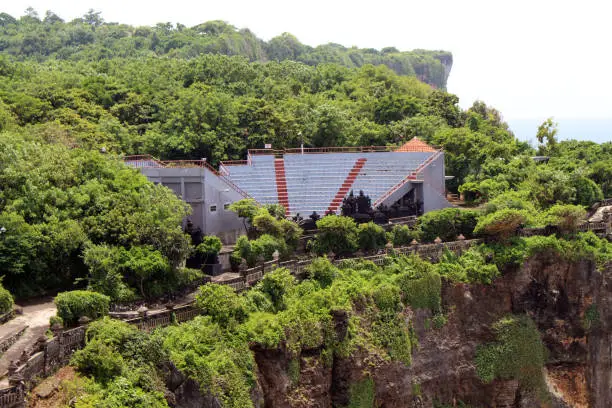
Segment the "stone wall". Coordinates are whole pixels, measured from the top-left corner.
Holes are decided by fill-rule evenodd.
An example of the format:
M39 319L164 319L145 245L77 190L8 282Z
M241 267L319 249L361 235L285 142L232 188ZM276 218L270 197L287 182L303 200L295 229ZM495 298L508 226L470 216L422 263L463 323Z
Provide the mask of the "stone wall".
M10 348L19 338L24 333L28 326L24 326L17 331L13 333L11 333L1 339L0 340L0 356Z

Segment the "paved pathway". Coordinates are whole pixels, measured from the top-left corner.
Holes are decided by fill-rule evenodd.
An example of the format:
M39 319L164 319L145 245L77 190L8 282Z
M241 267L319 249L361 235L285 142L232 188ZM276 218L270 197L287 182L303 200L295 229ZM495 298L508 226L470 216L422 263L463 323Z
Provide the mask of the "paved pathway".
M5 324L0 326L0 337L15 331L24 325L28 326L25 332L16 343L11 346L0 358L0 377L5 377L11 360L17 361L24 350L34 345L39 337L45 333L49 326L49 320L51 316L55 315L56 309L51 297L38 299L20 305L23 309L23 313ZM7 379L3 378L0 385L8 384Z

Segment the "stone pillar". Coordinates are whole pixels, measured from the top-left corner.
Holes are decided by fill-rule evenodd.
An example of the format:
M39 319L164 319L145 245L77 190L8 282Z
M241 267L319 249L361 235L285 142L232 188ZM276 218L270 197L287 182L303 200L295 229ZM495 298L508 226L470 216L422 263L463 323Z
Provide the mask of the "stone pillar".
M605 224L605 230L606 236L612 236L612 215L611 210L608 210L603 213L603 221Z

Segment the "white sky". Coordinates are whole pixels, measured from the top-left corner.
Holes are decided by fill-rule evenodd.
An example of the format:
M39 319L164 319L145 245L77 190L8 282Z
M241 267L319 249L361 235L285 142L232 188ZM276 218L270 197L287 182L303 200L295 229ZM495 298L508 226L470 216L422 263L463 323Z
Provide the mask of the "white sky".
M17 17L30 5L43 17L45 10L51 10L66 20L81 16L90 8L101 11L104 20L138 25L152 25L158 22L178 22L190 26L209 20L222 19L240 28L248 27L258 36L266 40L283 32L291 32L303 43L311 45L333 42L349 46L380 48L393 45L402 51L417 48L450 50L455 58L447 89L459 96L463 107L468 107L477 98L500 110L506 119L531 118L595 118L612 117L612 80L608 72L612 65L610 42L612 38L611 5L605 0L406 0L402 1L312 0L305 2L270 0L205 0L197 2L185 0L162 1L158 0L1 0L0 10Z

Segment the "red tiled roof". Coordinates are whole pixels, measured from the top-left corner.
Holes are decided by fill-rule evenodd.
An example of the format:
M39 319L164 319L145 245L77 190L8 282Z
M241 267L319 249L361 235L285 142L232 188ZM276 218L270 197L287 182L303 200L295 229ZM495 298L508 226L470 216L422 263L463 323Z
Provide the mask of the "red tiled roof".
M434 152L437 150L426 143L422 141L416 137L413 137L412 139L394 151L399 152Z

